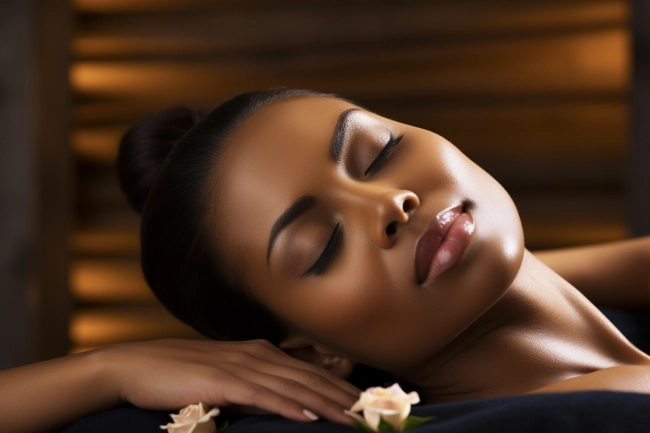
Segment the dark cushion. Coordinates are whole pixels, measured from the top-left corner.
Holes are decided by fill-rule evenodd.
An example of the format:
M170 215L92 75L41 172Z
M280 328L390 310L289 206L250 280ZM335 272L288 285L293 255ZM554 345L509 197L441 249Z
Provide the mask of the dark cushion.
M524 432L560 432L603 433L608 432L647 433L650 429L650 394L641 394L595 391L559 394L545 394L527 395L414 407L412 413L421 416L436 416L435 420L421 426L417 431L424 433L479 432L517 433ZM85 418L67 429L64 433L114 433L161 433L159 426L171 421L165 412L147 411L130 406L126 406L105 411ZM248 416L234 423L227 429L228 433L295 433L352 432L351 428L324 421L306 424L290 421L277 416ZM218 424L224 421L221 417L216 417Z

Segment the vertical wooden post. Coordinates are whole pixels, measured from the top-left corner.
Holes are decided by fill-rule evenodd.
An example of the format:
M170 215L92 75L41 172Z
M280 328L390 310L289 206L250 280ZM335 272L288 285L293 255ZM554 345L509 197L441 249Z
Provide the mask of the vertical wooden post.
M630 220L633 236L650 235L650 3L646 0L632 0L631 20L633 39L633 79L631 100L632 122L629 158L629 188Z
M71 310L71 297L69 287L69 242L72 218L72 159L69 141L71 126L71 94L69 86L70 48L72 35L73 18L71 2L58 0L38 0L36 20L36 72L37 89L36 96L37 117L36 165L37 169L36 250L37 275L34 290L36 359L46 359L67 354L69 346L68 327Z
M21 365L32 361L32 336L30 327L31 317L28 307L28 289L33 268L33 241L34 237L33 216L33 178L36 170L33 165L34 149L33 81L28 78L33 74L33 21L34 1L8 0L0 3L0 60L0 158L0 369Z

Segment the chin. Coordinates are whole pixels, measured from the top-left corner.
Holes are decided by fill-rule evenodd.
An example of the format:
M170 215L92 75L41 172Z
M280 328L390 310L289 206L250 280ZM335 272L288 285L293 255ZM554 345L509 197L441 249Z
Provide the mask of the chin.
M521 267L525 251L523 230L517 209L510 196L498 182L481 169L485 174L485 178L481 185L481 195L484 199L476 205L477 216L481 221L481 226L476 225L477 237L477 247L482 246L477 262L481 264L478 274L483 281L491 281L489 289L490 299L486 299L487 304L486 309L499 299L511 286Z
M470 312L469 322L475 320L501 298L510 288L522 265L525 250L523 230L518 212L512 199L505 189L489 174L458 151L454 156L453 169L458 183L456 188L462 195L459 199L466 201L475 222L475 231L461 268L457 271L462 274L463 283L471 288L476 301L473 305L474 311Z

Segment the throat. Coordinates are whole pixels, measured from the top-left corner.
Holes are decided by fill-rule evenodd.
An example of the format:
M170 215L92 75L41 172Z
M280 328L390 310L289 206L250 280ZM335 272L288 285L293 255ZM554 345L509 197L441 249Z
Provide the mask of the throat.
M574 288L527 252L520 272L506 294L492 307L438 354L409 380L421 389L425 403L435 403L523 394L557 382L603 369L632 362L639 357L638 352L589 301Z

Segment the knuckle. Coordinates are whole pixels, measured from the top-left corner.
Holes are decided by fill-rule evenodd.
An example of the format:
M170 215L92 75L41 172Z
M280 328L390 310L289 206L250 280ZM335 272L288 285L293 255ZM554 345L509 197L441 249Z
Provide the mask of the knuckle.
M283 378L279 379L279 388L286 392L293 392L297 391L300 387L300 385L295 381L291 379L286 378Z
M253 346L254 348L271 349L275 347L274 345L267 340L263 339L258 339L256 340L252 340Z
M275 346L267 340L259 339L257 340L253 340L249 341L246 347L248 352L254 355L268 354L269 350L275 350Z
M225 361L236 363L242 361L245 355L245 354L239 351L230 351L226 352L221 353L221 359Z
M313 369L310 371L314 374L319 376L319 377L324 379L330 381L334 380L338 378L336 375L326 368L318 366L313 366Z
M246 391L247 396L252 402L256 401L261 398L264 398L268 393L267 389L261 385L257 384L248 384Z
M310 385L317 385L315 386L323 385L329 382L328 379L321 374L313 372L306 372L303 374L303 378L304 382Z

